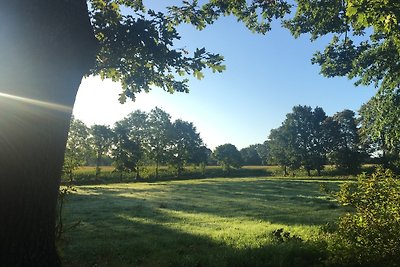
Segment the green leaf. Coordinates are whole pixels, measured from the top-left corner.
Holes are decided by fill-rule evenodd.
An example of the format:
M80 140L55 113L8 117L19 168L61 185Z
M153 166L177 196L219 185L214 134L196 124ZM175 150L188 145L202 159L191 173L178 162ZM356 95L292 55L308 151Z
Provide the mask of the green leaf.
M200 80L204 78L204 75L201 71L195 70L193 74L196 78Z
M126 93L121 93L120 95L119 93L119 98L118 99L121 104L124 104L126 102L127 98L125 94Z

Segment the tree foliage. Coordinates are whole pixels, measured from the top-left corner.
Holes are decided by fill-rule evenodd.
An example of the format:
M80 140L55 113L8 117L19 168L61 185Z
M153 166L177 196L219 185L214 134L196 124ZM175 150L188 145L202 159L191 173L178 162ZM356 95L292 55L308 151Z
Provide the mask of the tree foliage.
M140 179L140 169L146 162L148 158L149 146L149 127L148 114L139 110L136 110L120 121L115 125L117 130L118 123L122 125L126 128L126 139L131 143L130 147L131 153L135 154L134 158L135 162L136 179Z
M192 123L188 122L178 119L172 125L172 135L171 146L170 150L171 158L170 163L176 168L178 177L180 177L184 164L190 163L201 162L206 162L206 157L204 160L205 151L201 150L202 144L202 140L197 132L195 127Z
M66 147L64 159L63 171L68 177L71 181L73 179L72 175L74 170L81 166L85 164L87 159L91 153L90 144L88 141L89 135L89 129L83 122L72 117L71 120L69 132Z
M259 154L254 146L250 146L240 150L240 153L243 161L243 165L252 166L250 165L257 166L262 164L262 160Z
M190 52L183 48L178 48L175 44L181 37L177 29L180 24L185 23L194 25L197 29L201 30L222 16L233 15L251 30L260 33L266 33L270 28L270 24L273 19L283 17L289 10L289 5L283 1L262 1L256 0L250 1L211 1L201 4L197 1L182 1L181 5L165 6L166 12L161 12L146 8L141 0L132 1L126 0L91 0L89 10L95 36L98 42L98 51L95 65L89 73L121 82L123 90L120 96L120 101L125 102L127 97L134 99L136 93L143 91L149 91L153 85L162 88L168 92L188 92L188 80L185 76L192 75L200 79L204 76L202 72L205 68L209 68L214 72L222 72L225 68L222 55L207 52L205 48L200 48ZM183 77L179 78L176 74Z
M298 0L296 12L293 18L285 22L285 26L289 28L296 37L305 33L309 33L312 40L328 35L332 36L332 40L325 50L314 55L313 63L321 65L321 74L329 77L338 76L346 76L350 78L358 78L356 84L368 85L372 83L384 90L397 90L400 81L397 64L400 51L400 30L398 26L400 15L400 8L398 1L392 0L387 1L377 0L372 1L362 0L328 1Z
M113 130L114 132L114 136L112 153L112 157L114 161L115 170L121 173L128 172L137 171L139 166L139 161L142 156L141 152L140 145L137 141L132 139L130 135L131 130L129 124L124 120L116 123Z
M400 3L396 0L340 0L331 1L297 0L296 14L290 19L285 21L284 25L291 30L292 34L297 37L308 32L313 40L329 35L332 39L323 51L316 52L311 63L320 65L322 74L327 77L344 76L355 80L355 85L373 85L379 89L376 95L368 103L369 108L363 110L364 116L373 117L379 113L383 114L370 121L369 127L373 138L377 138L386 126L390 126L384 138L387 145L391 145L397 141L400 134L398 116L398 91L400 83L400 29L399 25L400 17Z
M257 153L260 158L262 166L263 165L267 165L267 164L269 160L270 153L269 152L269 145L268 141L263 142L265 143L260 144L256 144L249 146L255 149Z
M117 172L136 172L136 179L140 179L140 170L153 163L156 163L156 178L158 174L159 165L164 164L168 165L176 169L179 178L185 166L189 164L201 165L203 169L208 163L211 154L211 150L204 146L202 140L193 123L179 119L172 122L169 114L160 108L156 108L148 113L138 110L131 113L123 119L115 123L113 130L104 125L95 125L89 130L83 122L76 120L72 120L69 144L66 156L66 164L70 164L73 159L78 159L83 153L83 158L81 160L71 172L80 165L95 152L96 164L96 177L99 175L98 168L100 159L104 154L109 153ZM84 153L80 152L83 145ZM78 152L75 156L74 151Z
M241 155L240 153L234 145L230 144L222 144L224 145L217 146L213 152L213 156L223 168L224 170L229 172L229 171L232 167L235 168L239 168L243 165Z
M311 170L316 169L320 175L326 161L327 147L326 143L327 139L324 127L324 122L327 117L322 108L317 107L313 110L308 106L295 106L290 114L288 113L285 120L279 128L271 131L269 138L269 143L272 162L277 163L285 167L285 176L286 174L286 167L296 169L302 165L309 175Z
M337 231L333 245L335 260L347 266L359 265L360 266L397 266L400 259L400 243L399 239L400 229L400 184L398 178L390 171L379 169L370 177L365 174L359 175L357 183L346 183L342 185L340 191L337 195L338 201L343 205L352 207L355 212L347 213L340 218Z
M294 149L297 148L293 144L292 137L287 126L283 125L275 129L272 129L270 133L268 142L270 151L270 156L269 163L281 165L284 169L284 176L288 175L287 168L294 169L299 168L300 164L299 157L296 157Z
M291 169L297 169L302 165L309 175L311 170L317 170L319 175L325 164L329 161L347 173L353 173L358 170L364 155L360 147L359 140L359 133L354 111L346 110L336 113L333 117L328 117L322 109L318 107L313 110L308 106L295 106L291 113L287 114L286 119L279 128L271 130L267 143L269 149L270 163L278 164L284 167L284 174L287 175L287 166Z
M93 147L93 149L96 155L96 178L99 174L100 172L100 165L102 157L110 151L112 143L113 136L113 132L112 131L108 126L102 125L93 125L90 129L91 139L91 143Z
M158 177L159 164L166 164L170 155L170 150L173 131L172 125L169 114L161 109L157 107L149 112L149 129L148 131L149 135L148 139L149 149L149 153L150 157L156 164L156 177Z
M392 168L396 165L398 165L400 146L399 138L400 136L400 126L398 118L398 114L400 114L399 105L399 97L393 94L388 94L378 93L360 108L360 125L361 123L360 134L361 142L366 148L370 152L381 158L381 163L387 168Z
M330 151L329 156L330 162L336 165L340 169L348 173L356 173L360 168L363 159L365 155L360 146L358 123L356 120L354 112L346 109L333 115L333 121L337 124L336 133L331 132L334 137L333 147Z

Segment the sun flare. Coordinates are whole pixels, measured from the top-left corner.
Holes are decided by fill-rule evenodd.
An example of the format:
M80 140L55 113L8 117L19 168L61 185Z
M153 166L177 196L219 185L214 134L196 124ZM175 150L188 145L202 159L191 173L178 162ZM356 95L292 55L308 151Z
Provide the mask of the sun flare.
M68 113L72 112L72 107L67 106L59 104L43 101L34 99L17 96L9 94L1 93L0 92L0 97L2 98L6 98L21 102L28 104L42 107L50 109Z

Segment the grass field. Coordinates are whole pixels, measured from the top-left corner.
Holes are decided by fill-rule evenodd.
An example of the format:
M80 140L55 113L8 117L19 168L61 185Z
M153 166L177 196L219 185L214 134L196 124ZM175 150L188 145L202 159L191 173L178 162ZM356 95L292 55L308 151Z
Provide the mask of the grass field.
M203 171L200 167L192 166L186 166L179 179L176 174L176 170L166 166L161 166L159 170L159 178L155 176L155 166L145 166L141 168L141 181L156 181L179 180L205 178L230 177L281 177L283 174L283 169L279 166L244 166L239 169L233 169L228 172L224 172L220 166L207 166ZM100 175L96 178L95 175L95 167L84 166L74 171L73 183L77 185L105 184L118 183L125 183L135 181L135 173L119 173L114 171L114 167L110 166L102 166ZM327 165L322 172L322 176L318 177L316 171L312 171L312 176L308 177L306 172L302 169L290 172L286 178L307 179L313 178L330 180L334 177L339 177L342 179L355 179L356 176L342 173L333 166ZM361 172L371 173L374 169L374 165L363 165ZM64 183L66 184L70 182L68 176Z
M323 242L319 241L318 235L321 226L334 220L343 212L332 199L320 191L320 180L302 180L271 178L214 178L208 179L146 183L137 183L88 186L79 186L77 192L68 197L65 209L66 226L81 221L79 226L66 232L59 245L65 266L319 266L326 256ZM280 228L301 237L303 241L279 242L271 232ZM326 181L334 188L340 181Z

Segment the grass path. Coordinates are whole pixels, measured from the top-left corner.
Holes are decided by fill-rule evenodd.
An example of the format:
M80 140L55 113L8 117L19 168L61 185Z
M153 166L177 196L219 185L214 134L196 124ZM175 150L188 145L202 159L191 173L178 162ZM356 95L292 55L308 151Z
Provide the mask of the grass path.
M319 191L320 180L296 180L269 178L215 178L209 179L148 183L117 184L94 186L80 186L75 194L69 197L65 208L66 226L81 219L81 224L76 228L66 233L65 238L60 244L65 266L305 266L318 265L318 257L323 257L319 243L313 243L320 226L337 218L342 212L333 200ZM271 232L280 228L309 241L294 245L274 242ZM337 186L338 181L329 181L333 186Z

